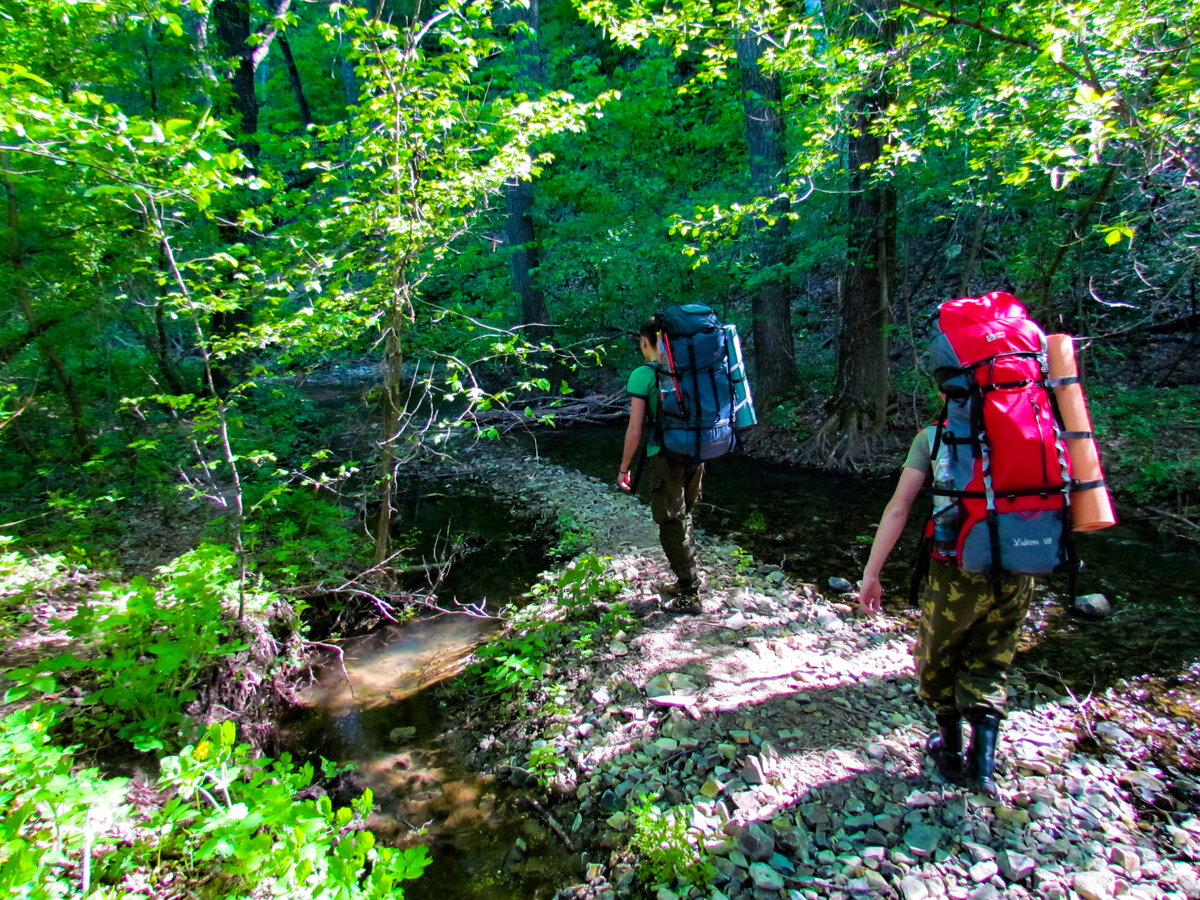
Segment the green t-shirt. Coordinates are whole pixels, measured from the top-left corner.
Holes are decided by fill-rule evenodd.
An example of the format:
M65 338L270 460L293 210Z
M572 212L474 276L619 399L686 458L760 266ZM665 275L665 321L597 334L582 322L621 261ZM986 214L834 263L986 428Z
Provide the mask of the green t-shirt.
M657 372L653 364L645 363L635 368L629 377L626 390L630 397L638 397L647 401L647 423L654 423L657 414L658 400ZM661 447L654 441L653 429L647 437L647 456L655 455Z

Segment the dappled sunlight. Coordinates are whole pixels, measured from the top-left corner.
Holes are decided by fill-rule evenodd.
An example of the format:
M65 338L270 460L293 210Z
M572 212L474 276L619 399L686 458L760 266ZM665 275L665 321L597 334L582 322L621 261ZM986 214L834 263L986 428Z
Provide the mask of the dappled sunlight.
M384 629L344 649L344 669L336 657L302 698L305 703L325 709L334 715L341 715L353 709L366 709L403 701L423 689L461 671L473 649L492 628L488 621L466 616L441 615L398 627Z

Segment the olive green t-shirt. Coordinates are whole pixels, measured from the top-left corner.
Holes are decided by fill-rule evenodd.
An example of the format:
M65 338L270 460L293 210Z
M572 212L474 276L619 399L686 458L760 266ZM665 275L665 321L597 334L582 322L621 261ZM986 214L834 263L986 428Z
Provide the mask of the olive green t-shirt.
M910 467L925 473L931 472L931 460L933 433L937 426L929 426L919 431L912 442L904 464L905 467Z
M657 371L652 364L646 363L635 368L629 377L626 390L629 396L643 398L647 403L647 421L653 423L657 415L658 401ZM647 437L647 455L652 456L659 452L660 447L654 440L652 430Z

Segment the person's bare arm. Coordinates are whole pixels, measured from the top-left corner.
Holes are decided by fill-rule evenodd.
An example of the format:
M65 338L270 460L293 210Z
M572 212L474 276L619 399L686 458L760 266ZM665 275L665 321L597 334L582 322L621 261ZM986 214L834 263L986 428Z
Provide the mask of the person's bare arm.
M623 452L618 477L618 484L622 489L630 490L632 477L630 470L633 461L639 449L647 405L646 398L632 397L630 413L624 440Z
M874 614L880 612L882 591L879 573L903 531L913 504L918 496L925 481L925 472L906 466L902 470L893 494L881 516L860 584L859 607L865 613Z

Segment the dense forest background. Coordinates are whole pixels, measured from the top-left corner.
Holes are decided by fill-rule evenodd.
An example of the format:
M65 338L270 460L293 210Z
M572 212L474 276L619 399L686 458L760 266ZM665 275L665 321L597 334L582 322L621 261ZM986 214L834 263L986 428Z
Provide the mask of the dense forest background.
M536 426L569 397L619 396L640 320L666 304L699 300L742 329L764 432L804 463L854 470L896 464L897 439L932 413L932 387L922 367L930 317L941 300L1005 288L1020 297L1047 331L1076 334L1107 471L1118 499L1194 537L1200 496L1197 265L1200 248L1200 10L1165 0L945 4L882 0L806 0L802 3L371 0L366 9L331 0L0 0L0 281L0 529L5 573L107 564L118 545L142 542L148 568L180 555L157 590L135 582L119 623L84 605L75 635L109 626L108 663L62 663L113 687L75 721L148 750L178 751L185 734L173 699L248 614L272 608L267 586L288 589L406 564L393 520L397 487L421 461L459 454L506 410ZM353 410L365 439L348 442L320 403L321 386L349 371L369 372L366 400ZM195 765L244 753L227 730L193 742L171 769L180 784L204 784ZM141 659L137 637L178 626L183 612L197 627L169 664ZM42 761L49 719L24 712L16 743ZM54 693L45 670L25 671L23 691Z
M0 329L3 489L14 511L5 530L82 544L82 529L120 529L122 501L183 487L223 509L236 551L280 541L280 522L337 496L331 485L353 468L374 484L367 531L377 562L388 558L392 484L407 461L445 438L441 413L501 406L521 411L542 394L606 389L632 356L627 336L651 311L681 299L706 302L743 327L763 421L786 430L808 461L853 467L869 458L875 435L927 416L930 387L921 370L929 316L941 299L1004 287L1021 297L1047 330L1076 333L1119 492L1187 516L1200 479L1178 435L1195 429L1197 118L1195 15L1168 3L981 6L947 10L891 0L773 5L555 3L524 5L375 3L367 10L336 2L56 2L3 5L4 308ZM373 450L334 466L299 386L315 372L352 358L377 365Z

